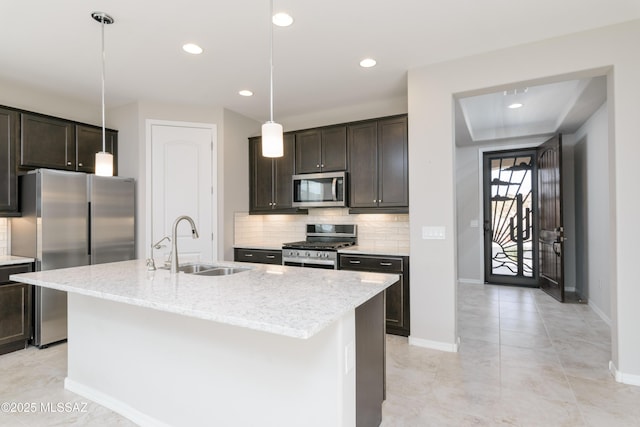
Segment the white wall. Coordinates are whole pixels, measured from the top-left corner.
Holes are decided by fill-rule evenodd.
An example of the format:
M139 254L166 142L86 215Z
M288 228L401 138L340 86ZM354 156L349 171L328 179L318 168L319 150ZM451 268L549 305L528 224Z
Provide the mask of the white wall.
M235 212L247 212L249 208L249 174L248 170L249 164L249 151L248 136L260 131L261 124L255 121L230 110L223 110L223 143L218 155L223 158L224 175L217 181L221 193L220 209L223 214L224 231L223 238L219 240L220 247L218 251L219 257L228 260L233 260L234 228Z
M209 123L217 124L218 165L218 221L217 230L219 258L232 259L233 229L233 211L248 210L248 137L259 129L259 123L231 111L220 108L210 108L144 101L110 110L109 113L114 127L119 130L119 154L124 157L119 160L119 175L137 178L137 210L136 214L137 228L137 257L142 258L148 256L150 241L150 225L147 220L149 201L149 195L146 190L147 180L148 153L146 153L146 119Z
M337 106L329 110L315 112L303 115L283 117L277 120L283 125L285 131L298 130L334 124L350 122L367 119L407 113L407 97L399 97L372 103L344 106Z
M0 105L8 106L25 110L95 125L101 125L101 98L100 87L96 85L96 95L94 103L89 103L68 96L62 93L45 90L41 88L25 85L19 82L3 80L0 80ZM107 127L111 126L107 118Z
M411 70L408 77L409 151L411 159L421 159L419 168L414 160L410 177L411 278L412 343L455 349L457 336L455 319L456 245L455 178L453 136L453 96L492 88L492 91L520 82L530 85L581 77L608 74L609 121L614 124L609 130L610 184L609 198L616 211L607 227L611 238L608 250L611 267L609 274L612 287L613 363L618 370L618 380L640 384L640 335L636 332L639 319L636 301L640 300L640 288L637 284L636 243L640 238L640 231L636 219L640 201L636 196L640 173L637 162L640 157L640 106L637 102L640 97L640 56L637 52L637 42L640 38L640 20L524 45ZM421 240L421 227L425 225L446 226L446 240Z
M587 249L586 269L589 303L606 320L610 321L611 313L611 296L609 279L610 261L606 250L610 245L610 237L607 228L601 225L610 223L611 217L611 209L608 198L609 191L607 178L609 174L607 145L608 131L608 109L606 103L574 134L574 144L579 147L584 143L584 164L576 165L577 169L585 172L583 176L586 182L575 183L586 190L584 195L586 204L582 206L576 206L576 210L580 210L585 213L586 224L586 245ZM582 177L576 177L576 181L580 181Z

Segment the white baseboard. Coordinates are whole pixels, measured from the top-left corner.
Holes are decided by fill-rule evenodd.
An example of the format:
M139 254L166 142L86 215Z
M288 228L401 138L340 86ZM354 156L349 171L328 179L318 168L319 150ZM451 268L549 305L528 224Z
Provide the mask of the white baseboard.
M609 361L609 369L611 373L614 377L617 382L630 385L636 386L640 386L640 375L632 374L626 374L618 370L613 361Z
M95 389L84 385L72 380L67 377L64 382L64 387L68 390L90 400L115 412L125 417L135 423L141 426L160 427L171 427L171 426L145 414L125 403Z
M484 280L472 279L458 278L458 283L461 284L473 284L480 285L484 284Z
M588 302L589 307L609 326L611 326L611 319L595 304L590 300Z
M460 338L457 339L456 343L448 343L429 340L419 338L415 338L410 336L408 339L409 345L426 348L449 352L458 352L460 342Z

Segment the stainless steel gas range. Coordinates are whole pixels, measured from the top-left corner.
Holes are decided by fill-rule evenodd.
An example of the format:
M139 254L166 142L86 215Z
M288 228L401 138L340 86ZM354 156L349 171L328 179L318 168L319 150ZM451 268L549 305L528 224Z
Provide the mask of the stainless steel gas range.
M306 229L306 240L302 241L283 244L282 251L283 259L283 265L330 269L338 269L338 262L337 251L342 248L348 247L357 244L356 224L350 224L339 225L331 224L307 224Z

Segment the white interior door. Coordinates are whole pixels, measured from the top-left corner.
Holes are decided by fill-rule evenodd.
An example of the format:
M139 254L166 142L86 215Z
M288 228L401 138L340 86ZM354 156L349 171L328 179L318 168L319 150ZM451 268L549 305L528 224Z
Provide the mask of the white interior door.
M187 221L181 221L178 227L177 242L180 263L203 260L208 261L217 259L215 235L216 214L217 210L216 199L216 125L150 121L147 127L150 131L151 151L151 242L157 242L165 236L171 237L172 225L177 217L187 215L194 219L200 237L193 240L190 226ZM154 251L154 255L157 260L167 260L172 246L165 241L165 247Z

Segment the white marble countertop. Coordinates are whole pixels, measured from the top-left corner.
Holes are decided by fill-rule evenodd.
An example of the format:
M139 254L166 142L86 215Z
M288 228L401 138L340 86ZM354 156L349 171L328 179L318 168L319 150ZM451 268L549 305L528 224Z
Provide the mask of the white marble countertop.
M15 256L7 255L1 255L0 258L0 266L4 266L11 265L29 263L34 262L33 258Z
M179 314L296 338L307 339L400 279L398 275L331 270L245 263L215 262L218 265L247 267L251 270L231 275L214 277L180 273L172 276L168 270L147 271L145 260L129 261L11 275L11 280Z

